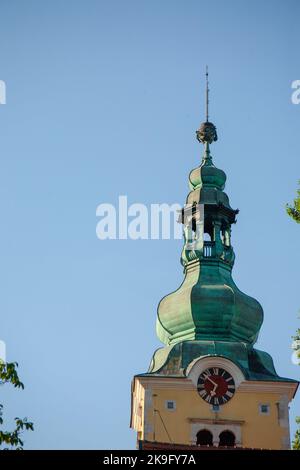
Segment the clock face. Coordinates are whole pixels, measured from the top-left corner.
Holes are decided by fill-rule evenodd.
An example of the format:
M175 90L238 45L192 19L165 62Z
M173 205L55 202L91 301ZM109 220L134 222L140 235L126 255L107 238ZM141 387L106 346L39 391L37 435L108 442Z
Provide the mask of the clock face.
M233 396L235 392L235 383L233 377L225 370L216 366L215 368L209 368L202 372L199 377L197 387L199 393L203 400L213 405L222 405L228 402Z

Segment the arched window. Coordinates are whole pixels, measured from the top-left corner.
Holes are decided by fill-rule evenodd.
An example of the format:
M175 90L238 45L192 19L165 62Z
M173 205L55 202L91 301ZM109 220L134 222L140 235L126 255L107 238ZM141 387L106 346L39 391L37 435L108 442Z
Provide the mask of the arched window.
M213 436L211 432L205 429L201 430L197 433L197 445L206 445L212 446L213 444Z
M232 447L235 446L235 436L231 431L227 430L224 431L219 434L219 444L220 448L222 446Z

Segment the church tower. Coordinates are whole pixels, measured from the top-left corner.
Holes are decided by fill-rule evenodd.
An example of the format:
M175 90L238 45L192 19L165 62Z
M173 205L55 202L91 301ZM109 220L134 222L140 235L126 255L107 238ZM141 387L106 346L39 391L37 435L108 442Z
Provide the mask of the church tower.
M254 348L263 320L263 310L258 301L239 290L232 278L235 255L231 240L231 226L235 224L238 211L231 207L228 196L224 191L226 179L225 173L214 165L209 147L217 138L216 127L208 119L208 85L206 92L206 120L196 133L198 141L204 145L204 150L201 165L191 171L189 178L190 191L179 219L183 225L184 239L181 261L184 268L184 279L180 287L160 301L157 314L157 335L165 346L155 351L148 372L136 375L132 382L132 397L131 426L136 432L140 448L176 448L176 445L272 449L290 449L289 420L289 404L297 390L298 381L277 376L271 356L266 352Z

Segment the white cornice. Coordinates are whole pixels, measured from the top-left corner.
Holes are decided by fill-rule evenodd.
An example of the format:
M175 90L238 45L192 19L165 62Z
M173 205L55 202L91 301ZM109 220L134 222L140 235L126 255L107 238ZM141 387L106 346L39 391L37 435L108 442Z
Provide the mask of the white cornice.
M262 393L271 393L283 395L287 395L290 401L293 397L296 391L298 384L293 382L248 381L244 380L239 385L237 388L237 392L242 393L253 393L257 392ZM176 389L186 391L196 390L196 387L192 381L187 378L180 379L175 377L155 377L147 376L141 377L135 377L135 379L143 388L147 389L151 388L162 389Z
M268 393L274 393L279 394L288 395L290 401L292 399L298 387L298 383L292 382L280 382L258 381L245 381L240 384L239 392L244 393L251 393L255 392Z

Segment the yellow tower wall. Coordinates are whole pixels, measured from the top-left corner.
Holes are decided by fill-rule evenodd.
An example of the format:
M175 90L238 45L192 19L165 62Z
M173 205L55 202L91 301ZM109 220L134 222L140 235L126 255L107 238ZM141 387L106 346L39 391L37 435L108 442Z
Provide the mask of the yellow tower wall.
M288 382L255 382L245 381L240 383L234 397L226 404L221 406L218 412L213 411L212 406L204 401L199 395L194 383L186 377L181 379L162 377L147 377L143 378L135 377L132 396L132 416L131 425L138 433L138 440L193 445L197 444L197 432L202 429L208 429L213 435L214 446L218 446L220 433L225 430L230 430L235 434L237 447L273 449L290 449L290 444L288 410L288 405L295 391L295 385ZM268 413L262 413L261 405L267 405ZM168 409L167 404L172 401L175 409Z

